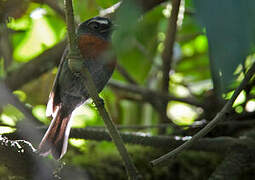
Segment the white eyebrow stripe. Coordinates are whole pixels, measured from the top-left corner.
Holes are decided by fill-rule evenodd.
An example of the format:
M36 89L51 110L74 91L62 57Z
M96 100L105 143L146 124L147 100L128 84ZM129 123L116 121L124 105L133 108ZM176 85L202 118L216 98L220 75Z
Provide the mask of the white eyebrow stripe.
M108 24L110 23L106 20L94 20L90 22L97 22L101 24Z

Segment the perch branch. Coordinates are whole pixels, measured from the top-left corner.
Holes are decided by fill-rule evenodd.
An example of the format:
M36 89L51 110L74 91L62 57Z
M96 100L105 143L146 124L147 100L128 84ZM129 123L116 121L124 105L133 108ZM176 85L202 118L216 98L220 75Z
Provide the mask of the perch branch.
M121 132L120 134L124 142L128 144L133 144L137 145L148 146L158 148L162 148L173 149L179 146L185 142L187 142L190 137L188 136L153 136L149 134L143 133L139 133ZM193 150L209 152L213 152L222 153L227 152L232 145L239 144L245 144L249 145L253 148L255 148L254 140L253 136L248 135L247 138L238 138L226 137L206 138L202 138L195 142L190 146L188 148L189 150ZM112 139L107 130L102 128L87 127L85 128L72 128L70 134L70 138L82 139L100 141L107 141L111 142ZM22 134L23 129L19 129L13 133L3 134L10 139L15 139L19 136L16 134ZM47 126L39 129L43 132L47 131Z

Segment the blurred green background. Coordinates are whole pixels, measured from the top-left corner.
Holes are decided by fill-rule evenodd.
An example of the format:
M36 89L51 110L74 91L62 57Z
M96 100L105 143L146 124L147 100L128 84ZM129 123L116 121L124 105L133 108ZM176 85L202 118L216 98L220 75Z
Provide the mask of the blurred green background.
M255 61L252 48L254 29L252 22L254 13L241 17L237 23L231 15L235 13L236 7L241 6L241 11L237 16L246 11L249 4L236 4L231 1L220 4L218 1L214 3L197 1L183 0L180 6L177 24L177 32L173 58L171 65L169 87L169 93L178 98L193 98L204 104L208 105L207 109L178 101L169 101L166 111L167 117L177 125L190 125L195 121L213 117L220 108L225 99L229 99L234 89L242 79L245 71ZM162 54L172 6L170 2L166 1L145 12L143 7L132 3L125 3L115 14L114 22L120 25L120 29L113 33L113 47L118 59L118 64L126 70L139 86L155 90L160 90L162 81ZM0 25L0 44L1 50L7 43L9 50L9 60L6 59L6 51L0 51L0 77L8 80L8 76L56 45L66 39L66 28L63 16L63 1L59 0L53 3L34 1L2 1L0 3L2 21ZM150 103L139 100L139 96L119 91L108 86L99 94L104 99L107 109L116 125L135 125L140 126L161 124L160 115ZM112 164L116 163L114 158L120 161L115 148L112 143L102 142L98 143L82 139L69 139L69 150L62 160L69 164L90 169L91 174L95 173L93 168L108 172L113 175L115 170L103 167L102 160L114 156ZM46 105L53 81L57 71L57 66L38 77L12 92L31 110L33 115L42 123L49 125L50 119L45 116ZM76 22L82 22L92 17L99 15L102 10L110 7L119 2L118 0L73 0L75 17ZM94 105L90 101L75 110L72 124L73 128L83 128L89 126L103 126L103 122ZM0 108L0 134L15 131L17 123L24 120L24 115L12 105L7 105ZM177 164L189 166L191 157L198 157L210 160L210 165L202 172L198 173L201 164L196 166L189 172L181 168L183 173L193 179L200 177L205 177L211 173L220 158L216 157L212 160L205 154L186 154L184 162L176 161ZM248 96L246 90L241 93L234 105L235 113L240 114L255 111L255 90L253 85ZM130 145L127 147L134 155L140 151L151 154L146 158L155 157L160 154L153 149ZM148 179L159 179L161 175L166 178L171 177L163 167L159 170L153 170L154 175L148 175ZM125 84L129 83L118 70L115 70L112 79ZM158 128L138 130L142 133L150 135L158 135ZM175 135L175 129L168 126L166 135ZM145 167L142 162L146 155L138 157L139 167ZM221 11L219 7L228 7L226 18L221 16L227 11ZM225 34L230 34L232 38L224 39ZM228 45L237 42L239 46L233 47ZM238 31L246 36L235 36ZM224 28L230 24L236 24L231 28ZM218 12L222 19L219 23L219 16L214 16ZM211 11L204 12L209 5ZM104 179L102 173L97 179ZM213 15L213 9L218 9ZM125 175L118 177L125 179ZM215 37L221 38L218 42ZM96 164L101 167L92 167ZM246 35L247 29L251 30ZM218 54L224 54L223 58ZM3 14L9 17L4 18ZM247 21L242 21L243 17ZM221 44L221 49L217 47ZM122 173L124 168L120 168ZM223 53L228 51L232 53ZM227 45L228 49L224 49ZM220 71L224 78L220 75Z

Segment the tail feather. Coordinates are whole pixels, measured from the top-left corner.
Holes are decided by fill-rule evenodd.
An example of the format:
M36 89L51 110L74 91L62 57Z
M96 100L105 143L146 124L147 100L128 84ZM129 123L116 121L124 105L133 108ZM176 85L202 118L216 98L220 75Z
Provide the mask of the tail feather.
M68 139L70 131L71 126L70 122L71 114L66 115L66 112L63 112L63 108L60 107L57 111L55 117L53 117L53 119L38 148L38 153L41 155L45 156L51 153L55 159L60 159L66 152L68 143Z

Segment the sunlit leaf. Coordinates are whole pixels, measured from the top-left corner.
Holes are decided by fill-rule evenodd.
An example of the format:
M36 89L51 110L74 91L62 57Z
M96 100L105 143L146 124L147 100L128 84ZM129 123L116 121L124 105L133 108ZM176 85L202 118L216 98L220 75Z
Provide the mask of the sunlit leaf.
M188 82L191 82L205 80L210 78L210 74L209 65L208 59L206 54L202 54L194 57L187 57L183 59L183 60L179 62L177 67L176 68L176 72L180 73L185 76L185 80Z
M49 122L46 116L46 106L44 105L38 105L34 107L32 111L33 114L36 118L45 123L48 123Z
M16 129L14 128L6 127L4 126L0 126L0 134L12 133L15 132Z
M80 128L82 127L86 127L84 126L88 124L87 123L91 124L95 123L96 119L96 113L93 109L86 105L83 105L78 108L72 113L73 119L72 123L72 127Z
M12 29L15 30L26 30L30 28L31 24L31 20L28 15L23 16L22 18L16 19L12 19L8 22L10 23L7 23L7 27Z
M167 113L167 114L176 124L181 125L187 125L192 124L196 117L198 117L198 113L192 108L193 107L187 104L176 102L172 102L168 104Z
M201 53L206 51L208 47L208 44L206 36L202 35L201 35L197 37L196 37L194 41L195 48L198 53Z
M236 107L241 104L245 102L246 98L246 94L245 91L242 91L238 96L233 104L233 107Z
M55 36L57 40L58 41L62 40L65 36L66 31L66 27L64 21L60 17L53 15L49 15L45 17L45 18L50 26L55 35Z
M16 48L13 55L16 60L25 62L34 57L40 54L45 49L50 47L56 43L56 38L51 28L48 24L45 18L40 18L38 19L33 19L31 28L24 38Z
M235 109L236 112L240 114L243 112L244 108L241 106L237 106Z
M24 102L25 101L27 96L26 97L26 93L20 90L15 90L17 91L13 91L13 95L14 94L18 97L20 101Z
M7 125L14 126L15 126L15 121L12 119L14 118L12 118L7 115L3 113L0 117L0 118L2 122L3 123Z
M7 120L8 118L12 119L11 121L15 123L19 120L23 119L24 117L23 113L20 112L17 108L12 105L8 105L4 107L2 112L3 114L4 115L8 117Z
M72 138L68 140L70 141L69 142L71 145L76 147L83 151L86 151L86 146L87 142L83 139L76 139Z

